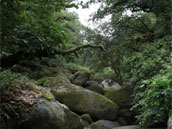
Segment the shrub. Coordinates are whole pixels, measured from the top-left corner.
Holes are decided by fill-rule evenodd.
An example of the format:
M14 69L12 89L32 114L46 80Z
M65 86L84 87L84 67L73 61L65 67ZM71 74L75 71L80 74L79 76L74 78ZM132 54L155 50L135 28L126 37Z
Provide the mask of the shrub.
M94 75L93 75L96 79L100 80L113 79L114 79L114 76L115 74L112 68L110 67L105 67L105 68L98 72Z
M135 89L136 94L135 95L134 100L134 104L132 108L133 109L138 109L139 113L140 114L135 117L138 119L140 125L144 127L151 126L161 126L166 125L167 120L172 108L172 69L170 68L167 73L165 71L161 71L161 73L151 79L146 80L141 83L144 84L140 86Z
M11 85L12 81L19 78L20 76L21 78L21 75L16 73L11 72L10 70L7 70L0 73L0 81L1 79L0 84L0 88L1 92L0 93L0 97L2 97L3 93L9 91L11 89Z

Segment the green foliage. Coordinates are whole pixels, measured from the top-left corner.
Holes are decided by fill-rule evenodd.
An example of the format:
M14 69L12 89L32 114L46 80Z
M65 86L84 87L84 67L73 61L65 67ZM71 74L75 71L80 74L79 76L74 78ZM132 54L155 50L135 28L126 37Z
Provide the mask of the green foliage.
M19 78L20 76L21 78L21 75L16 73L11 72L10 70L7 70L0 73L0 81L1 79L0 86L1 91L0 94L1 98L5 93L10 91L12 88L11 86L13 85L11 85L14 80Z
M0 74L0 97L1 101L0 110L0 121L1 123L0 128L4 129L6 128L7 120L10 120L11 116L15 116L15 118L19 118L19 113L15 111L20 109L18 108L21 108L21 105L20 107L16 106L16 104L12 100L10 104L8 101L11 98L9 97L14 97L10 95L10 93L14 88L12 84L13 81L21 77L21 75L19 74L14 73L9 70L5 70L7 71L2 71Z
M101 3L101 6L98 10L94 16L94 19L104 18L106 16L110 14L115 15L119 14L120 15L120 19L117 20L121 22L122 18L127 12L127 11L131 11L134 14L136 14L135 19L138 18L139 20L138 14L141 13L141 14L145 13L150 14L148 13L153 13L156 17L157 20L156 25L159 29L159 32L157 32L161 35L170 34L171 32L170 23L171 25L171 9L170 0L157 0L156 2L153 0L148 0L150 1L144 0L137 1L133 0L126 1L122 0L112 0L108 1L96 0L90 0L85 4L88 5L91 3ZM143 29L147 29L146 25L145 28L140 28ZM132 24L134 25L138 24L136 23L137 24ZM127 24L126 22L125 24Z
M124 59L122 63L123 63L122 70L124 74L125 72L124 77L125 81L129 82L133 84L140 84L140 81L148 79L158 74L161 70L166 69L166 65L169 64L172 58L171 51L172 47L171 45L171 41L172 37L171 36L167 36L163 38L162 39L156 40L152 43L145 44L141 45L141 43L138 48L139 52L135 51L123 57Z
M26 0L22 1L9 0L5 1L1 1L1 8L2 6L1 13L2 21L1 38L1 45L2 53L0 56L5 58L11 56L12 56L16 59L8 59L12 61L10 63L17 61L15 60L20 60L24 58L28 58L32 59L35 57L49 57L55 55L59 49L63 49L67 48L72 45L72 42L80 38L76 38L79 34L79 29L81 26L78 20L77 16L64 10L67 8L76 6L75 4L71 4L72 0L68 0L62 1L64 0L57 1L49 0L51 1L41 0L34 0L28 1ZM73 27L77 25L76 29Z
M146 80L142 82L142 85L141 85L136 88L136 92L134 102L134 104L132 108L133 109L137 108L140 113L139 114L136 118L139 120L139 124L144 127L151 126L161 126L166 125L166 121L168 120L168 115L169 117L172 106L171 99L172 101L172 67L168 68L170 69L166 69L169 71L162 71L161 73L154 77ZM167 72L165 75L164 72Z
M101 19L108 15L112 16L110 21L101 24L94 30L86 30L86 39L89 43L102 44L108 50L104 53L95 51L91 52L87 50L87 55L89 58L85 61L91 68L100 77L104 68L110 67L113 70L112 75L114 81L116 77L118 82L123 82L124 85L132 85L136 87L135 94L134 93L135 99L133 109L137 109L139 114L137 118L143 127L150 126L166 126L166 123L171 106L171 102L172 98L170 93L171 93L172 88L170 84L171 82L171 67L170 69L167 67L171 66L172 54L171 56L172 47L171 40L172 42L171 31L171 12L170 1L168 0L161 1L161 0L156 1L152 0L147 1L147 0L136 1L134 0L125 1L119 0L103 1L95 0L89 0L86 5L88 5L91 3L99 3L102 5L93 16L93 20Z
M94 74L93 77L94 78L102 81L108 79L114 79L114 76L115 74L112 68L110 67L106 67L104 68L100 71Z
M41 85L47 85L46 76L50 75L53 76L52 72L56 74L71 72L68 76L78 71L84 71L91 72L92 77L100 80L111 79L117 81L120 85L130 84L136 86L134 103L133 108L138 110L139 114L137 117L142 127L164 124L166 122L169 112L172 107L171 103L172 97L170 93L172 92L172 78L171 65L172 57L171 53L172 49L171 24L171 9L169 0L157 0L155 3L154 0L143 0L137 1L133 0L125 1L117 0L103 1L91 0L87 2L89 3L101 2L101 7L94 16L93 20L103 18L107 15L111 15L111 21L100 24L95 30L85 28L79 23L77 15L66 11L66 8L75 7L77 6L71 2L74 0L62 0L56 1L52 0L48 1L44 0L7 0L5 1L1 1L1 10L0 14L2 19L2 26L0 34L2 42L0 46L2 50L0 57L7 57L14 56L14 58L8 59L6 65L17 60L24 62L24 58L30 58L28 62L25 62L23 67L20 67L20 64L14 65L11 69L25 73L29 73L30 77L34 74L45 78L36 81ZM55 59L43 59L42 57L54 57L59 50L75 47L80 44L83 44L83 40L90 44L103 45L107 52L102 52L95 50L92 51L88 48L85 49L82 57L76 60L74 54L64 56L66 57L57 55ZM8 70L1 73L1 90L0 95L7 93L12 89L11 84L13 80L17 79L22 76ZM42 58L42 63L38 61L34 62L35 57ZM42 94L43 97L50 98L46 94ZM128 15L127 11L131 11L132 15ZM30 73L32 68L35 71L31 74ZM55 70L48 67L55 67ZM44 63L47 67L42 67ZM68 63L69 61L76 63ZM39 71L43 70L43 74ZM12 105L6 105L10 107Z

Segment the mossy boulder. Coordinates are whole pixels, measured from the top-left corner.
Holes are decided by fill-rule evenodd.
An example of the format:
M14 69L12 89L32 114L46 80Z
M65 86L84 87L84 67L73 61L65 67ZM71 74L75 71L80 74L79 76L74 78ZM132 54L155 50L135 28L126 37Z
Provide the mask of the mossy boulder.
M69 128L70 129L82 129L85 125L83 121L80 117L81 116L79 116L75 113L71 111L67 110L66 113L66 121Z
M44 85L53 89L54 88L58 88L63 85L71 85L71 83L69 79L68 80L65 76L59 75L61 76L54 77L50 77L46 78L46 82L45 80Z
M0 112L1 123L0 128L11 129L11 128L15 128L17 124L17 122L20 118L22 114L31 110L34 106L38 99L42 98L46 98L48 100L55 100L53 96L48 88L44 88L37 85L27 78L23 76L16 74L10 73L12 72L8 71L0 75L3 75L2 92L0 93L1 97Z
M45 99L39 99L35 105L34 109L30 112L26 114L23 114L21 121L20 121L18 129L79 129L83 128L82 124L81 124L79 116L69 110L68 108L57 101L49 101Z
M127 87L114 91L107 91L105 92L105 96L110 99L114 102L119 105L120 108L129 108L131 105L131 103L133 99L131 96L133 93L133 87Z
M79 71L77 72L72 76L70 80L71 80L72 83L77 85L81 86L85 85L87 81L88 81L90 77L90 73L85 71Z
M98 119L102 119L113 120L116 116L118 110L118 106L113 102L109 99L97 93L81 87L70 83L70 81L68 81L62 77L54 77L54 79L52 78L51 77L47 84L52 86L52 90L51 90L56 99L57 100L66 105L73 111L80 114L90 114L92 118L98 120Z
M119 126L120 125L116 122L114 122L106 120L101 120L97 121L88 126L90 129L111 129Z
M95 81L87 81L86 86L85 84L85 88L89 89L90 90L98 93L104 95L104 91L102 86L98 85L100 84Z
M2 124L0 126L3 129L81 129L85 126L82 125L82 121L78 115L70 111L68 107L56 101L54 97L50 91L52 89L48 88L44 88L37 85L31 81L26 79L27 78L20 78L12 82L8 92L5 92L1 97L2 103L0 111L1 119L0 119Z

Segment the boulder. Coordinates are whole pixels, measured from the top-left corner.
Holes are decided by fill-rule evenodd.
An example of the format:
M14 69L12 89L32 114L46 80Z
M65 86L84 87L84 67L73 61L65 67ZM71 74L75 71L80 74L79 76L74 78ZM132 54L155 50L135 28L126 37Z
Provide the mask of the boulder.
M118 123L106 120L100 120L98 121L97 121L88 126L89 129L111 129L119 126L119 124Z
M90 73L85 71L79 71L77 72L72 76L71 81L72 83L77 85L81 86L85 85L87 81L88 81L90 77Z
M111 80L103 80L101 83L101 84L104 88L108 88L109 86L109 82L110 84Z
M23 114L21 121L20 120L18 129L79 129L83 128L82 124L81 124L79 116L69 110L66 106L62 104L57 101L49 101L45 99L39 99L35 106L35 108L30 112L26 114Z
M82 129L85 125L83 121L80 117L80 116L75 113L71 111L66 111L66 124L67 124L69 129Z
M168 121L168 129L172 129L172 116L171 116Z
M112 92L113 91L117 91L121 89L122 87L118 84L119 83L113 82L113 84L109 86L104 88L104 91L108 91Z
M55 100L55 99L51 92L50 93L51 88L44 88L37 85L29 80L21 78L22 79L14 80L12 83L11 89L10 90L6 95L10 94L10 97L2 98L2 104L4 105L8 105L12 108L8 108L3 107L0 111L1 116L2 115L1 113L5 114L3 118L1 119L3 125L0 125L1 129L81 129L85 126L82 125L82 121L78 115L70 111L68 107Z
M116 104L109 99L99 94L89 90L76 85L72 84L68 81L62 77L53 77L49 79L47 80L49 80L47 84L48 85L52 86L52 92L56 99L57 100L66 105L73 111L79 114L90 114L93 119L97 120L102 119L113 120L116 116L118 109L118 108L117 104Z
M105 96L110 99L118 105L119 105L120 108L130 108L132 100L131 94L132 96L133 92L133 87L126 87L118 90L110 91L105 91Z
M86 88L90 90L98 93L104 95L104 91L102 86L98 85L100 84L95 81L87 81L85 88Z

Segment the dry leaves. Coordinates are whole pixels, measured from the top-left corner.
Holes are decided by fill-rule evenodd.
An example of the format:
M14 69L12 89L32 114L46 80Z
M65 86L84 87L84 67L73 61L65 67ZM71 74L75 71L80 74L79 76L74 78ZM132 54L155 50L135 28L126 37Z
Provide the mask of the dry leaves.
M19 99L23 101L23 102L27 104L32 105L41 97L41 93L36 93L30 90L21 90L21 95L20 93Z

